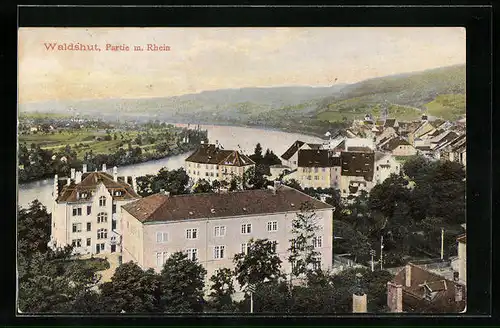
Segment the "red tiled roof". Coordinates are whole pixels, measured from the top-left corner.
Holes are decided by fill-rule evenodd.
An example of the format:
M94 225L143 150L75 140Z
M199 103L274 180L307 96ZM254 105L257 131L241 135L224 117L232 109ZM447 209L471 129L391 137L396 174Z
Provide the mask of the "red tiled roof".
M140 197L133 189L131 185L126 182L124 177L119 177L116 183L110 174L103 172L91 172L82 174L82 180L79 184L75 184L73 179L70 185L61 185L59 189L59 195L56 202L68 202L87 201L91 199L93 192L101 182L110 192L113 198L120 200L140 198ZM115 195L115 191L122 191L120 196ZM80 195L84 192L87 196L83 199Z
M452 313L461 312L465 307L466 302L465 287L463 293L463 301L455 302L455 296L457 289L457 285L461 285L436 274L416 265L409 263L411 271L410 275L411 279L410 287L406 287L406 267L396 274L392 282L403 286L403 311L408 312L414 311L417 312ZM431 300L425 299L426 287L431 292L436 293Z
M190 194L169 196L161 194L149 196L123 206L124 209L141 222L160 222L197 219L205 219L249 215L259 215L283 212L298 212L302 203L309 202L316 210L333 208L333 207L292 188L285 186L280 186L275 194L270 190L251 190L223 193Z

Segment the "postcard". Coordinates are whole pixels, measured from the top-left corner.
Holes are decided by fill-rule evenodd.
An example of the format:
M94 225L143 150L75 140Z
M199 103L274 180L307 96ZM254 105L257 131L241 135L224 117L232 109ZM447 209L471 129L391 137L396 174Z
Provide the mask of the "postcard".
M18 35L18 302L18 314L61 314L214 313L237 314L462 313L467 310L465 205L466 169L466 29L457 27L360 27L104 28L20 27Z

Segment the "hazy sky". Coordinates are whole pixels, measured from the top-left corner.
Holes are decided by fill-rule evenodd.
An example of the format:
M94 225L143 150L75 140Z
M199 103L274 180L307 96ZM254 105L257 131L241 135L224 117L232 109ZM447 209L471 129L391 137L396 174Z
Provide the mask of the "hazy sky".
M25 102L66 99L162 97L217 89L261 86L303 85L318 86L356 82L369 78L465 63L466 56L465 41L465 29L461 28L369 28L19 28L19 102ZM141 45L145 47L149 43L171 46L170 52L134 52L105 51L106 43L113 44ZM77 51L47 51L45 43L67 43L98 44L101 52Z

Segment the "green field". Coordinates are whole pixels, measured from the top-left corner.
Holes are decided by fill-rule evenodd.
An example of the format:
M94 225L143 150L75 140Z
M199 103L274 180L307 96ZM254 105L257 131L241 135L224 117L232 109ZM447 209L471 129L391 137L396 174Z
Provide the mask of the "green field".
M335 103L328 104L328 110L320 113L316 116L319 120L323 120L331 122L341 121L345 118L349 120L356 119L363 119L365 115L369 113L375 118L380 117L383 105L378 103L374 104L362 102L364 101L359 98L355 98ZM404 121L419 119L421 115L421 111L419 109L409 106L394 104L387 105L389 117Z
M72 131L65 131L61 133L53 133L24 134L19 136L19 143L25 143L29 146L32 144L38 145L43 149L49 149L53 151L61 150L68 145L77 152L78 158L82 158L85 153L92 151L95 154L107 154L116 152L120 148L120 144L130 140L133 147L139 146L133 140L138 136L139 131L116 132L118 137L117 140L96 140L97 137L102 138L108 134L104 131L90 130L74 130ZM144 151L150 151L154 149L157 144L148 144L140 146ZM157 138L159 132L150 132L151 135ZM112 138L116 131L111 131ZM120 139L123 133L124 139ZM126 147L126 142L123 147Z
M456 120L462 118L466 113L466 99L464 94L444 94L436 97L433 101L428 103L425 105L430 115L442 118L448 120Z

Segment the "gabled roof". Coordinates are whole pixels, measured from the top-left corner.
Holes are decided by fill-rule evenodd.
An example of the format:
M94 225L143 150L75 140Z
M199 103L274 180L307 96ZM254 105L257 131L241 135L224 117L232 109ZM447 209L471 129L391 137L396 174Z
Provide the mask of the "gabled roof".
M191 162L205 164L226 165L239 166L243 166L255 164L249 157L234 150L225 150L213 144L203 144L185 160Z
M408 312L450 313L455 313L463 311L466 305L466 294L464 286L447 279L416 265L409 263L407 267L411 270L409 275L411 280L409 288L406 285L406 266L396 274L392 282L403 286L403 311ZM458 288L462 288L463 301L455 301L455 297ZM431 299L426 299L426 288L430 293L435 293Z
M284 160L289 160L305 143L299 140L298 140L292 144L281 156Z
M262 215L274 213L293 212L299 211L302 203L309 202L315 210L332 209L331 205L324 203L297 190L286 186L280 186L275 193L268 189L239 191L234 192L176 195L170 196L159 194L149 196L123 206L124 209L142 223L149 222L167 222L200 219L212 219L248 215Z
M374 152L341 152L341 175L346 176L360 176L364 177L366 181L373 181L374 165Z
M83 173L81 182L76 185L72 179L70 186L59 183L59 195L56 202L71 202L86 201L90 200L98 185L102 183L111 194L113 199L122 200L140 198L140 196L136 193L128 182L125 177L118 177L117 182L116 183L110 174L103 172L91 172L87 173ZM116 195L116 192L120 192L120 196ZM81 194L86 194L86 197L82 197Z
M322 144L314 143L307 143L308 146L312 149L320 149L322 146Z
M407 141L401 138L397 137L393 137L385 143L383 145L381 148L382 148L385 150L392 151L398 147L399 146L403 145L407 146L411 146L411 144Z

